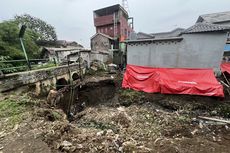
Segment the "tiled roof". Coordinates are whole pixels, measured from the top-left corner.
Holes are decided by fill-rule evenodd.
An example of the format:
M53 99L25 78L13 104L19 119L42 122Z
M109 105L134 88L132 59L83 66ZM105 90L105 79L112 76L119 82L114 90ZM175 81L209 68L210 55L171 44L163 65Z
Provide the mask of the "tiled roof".
M177 28L171 31L166 32L154 33L150 34L156 38L163 38L172 37L176 37L180 35L185 29L181 28Z
M140 32L138 32L137 35L137 39L150 39L155 37L151 35L146 33Z
M108 38L109 39L113 40L115 39L105 34L98 32L100 33L97 33L90 38L92 39L98 35L101 35Z
M223 22L230 21L230 11L226 12L222 12L209 14L205 14L200 16L199 17L197 21L197 23L199 22L214 23L218 23Z
M196 23L196 24L190 27L183 32L182 32L183 34L196 33L210 32L223 31L229 31L230 29L230 27L226 26L216 25L216 24L200 23Z

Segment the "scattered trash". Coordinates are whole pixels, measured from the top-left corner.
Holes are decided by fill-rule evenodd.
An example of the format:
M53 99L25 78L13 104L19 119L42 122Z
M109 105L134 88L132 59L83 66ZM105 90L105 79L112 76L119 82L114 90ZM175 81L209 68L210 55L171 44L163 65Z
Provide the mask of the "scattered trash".
M72 145L73 144L69 142L65 140L66 141L63 141L60 145L59 149L65 151L73 151L77 148L76 147Z
M190 133L193 135L195 135L198 131L198 129L196 129Z
M99 133L98 131L96 135L99 137L102 136L106 134L106 131L100 131Z
M115 74L117 70L117 68L118 68L116 64L111 64L113 63L109 64L108 65L108 72L111 74Z

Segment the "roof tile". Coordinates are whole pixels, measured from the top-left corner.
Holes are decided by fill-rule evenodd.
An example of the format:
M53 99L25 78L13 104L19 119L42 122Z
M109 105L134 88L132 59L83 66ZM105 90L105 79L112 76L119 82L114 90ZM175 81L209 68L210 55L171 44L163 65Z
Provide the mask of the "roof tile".
M184 33L182 34L198 33L209 32L224 31L229 31L230 29L230 27L229 26L225 26L213 24L205 23L196 23L196 24L190 27L181 33Z

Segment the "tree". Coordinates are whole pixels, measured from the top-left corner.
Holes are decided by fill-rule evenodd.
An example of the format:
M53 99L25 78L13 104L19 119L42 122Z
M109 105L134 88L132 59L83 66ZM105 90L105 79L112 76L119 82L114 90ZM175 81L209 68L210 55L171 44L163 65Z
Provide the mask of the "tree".
M25 58L22 50L18 36L19 34L19 30L18 23L12 20L10 21L5 21L1 23L0 24L0 56L5 56L10 57L7 59L23 59ZM24 36L24 39L25 47L27 51L29 58L36 58L40 56L39 53L39 48L36 44L35 41L39 36L39 35L30 30L27 30Z
M37 40L55 41L57 40L57 36L55 30L55 29L52 25L48 24L44 21L38 18L29 15L29 14L25 14L20 16L16 15L15 17L15 21L19 24L23 24L25 25L35 33L39 35L38 36Z

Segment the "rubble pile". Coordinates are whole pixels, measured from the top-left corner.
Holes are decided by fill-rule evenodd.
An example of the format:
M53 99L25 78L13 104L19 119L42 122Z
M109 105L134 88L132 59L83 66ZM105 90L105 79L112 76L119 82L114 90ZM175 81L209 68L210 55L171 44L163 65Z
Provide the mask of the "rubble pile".
M129 152L161 152L165 153L172 152L229 152L230 129L227 118L228 114L229 102L225 102L217 105L217 100L214 98L209 98L197 96L166 95L156 94L148 94L129 90L115 89L111 89L116 87L111 85L106 88L101 86L94 88L91 86L83 88L86 91L81 91L78 101L85 101L85 107L74 114L70 121L62 108L61 110L52 99L57 93L53 92L48 96L49 101L42 102L27 114L26 119L20 124L16 126L12 132L0 132L0 151L7 152L19 152L26 148L30 148L34 153L43 152L64 152L68 153L81 152L87 152L91 153L98 152L124 153ZM210 118L214 118L218 121L211 121L201 117L205 116ZM196 146L193 150L190 146ZM97 97L101 97L99 102ZM91 97L89 100L87 96ZM107 96L113 94L113 96Z

